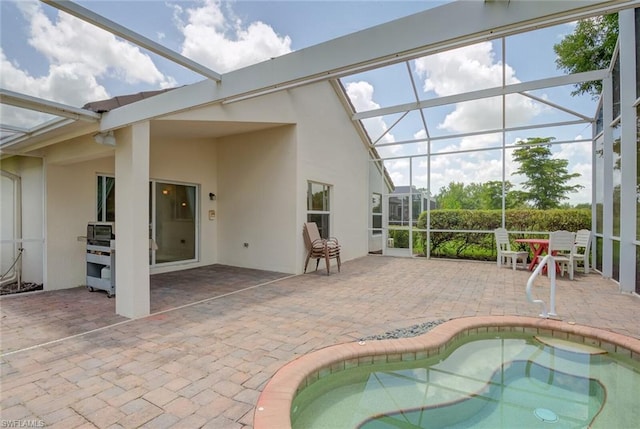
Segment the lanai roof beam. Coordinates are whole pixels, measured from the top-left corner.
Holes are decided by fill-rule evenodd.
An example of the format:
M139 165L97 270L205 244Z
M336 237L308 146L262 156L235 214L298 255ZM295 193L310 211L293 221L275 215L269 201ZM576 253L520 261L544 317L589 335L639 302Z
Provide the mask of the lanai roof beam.
M22 108L50 114L62 117L87 121L96 121L102 118L100 114L87 110L47 100L40 98L19 93L5 89L0 89L0 103Z
M501 87L488 88L469 92L440 97L435 99L422 100L416 103L408 103L371 110L354 113L352 117L353 120L359 120L413 110L433 107L480 99L541 89L578 83L595 80L601 80L607 76L609 70L604 69L594 71L572 74L572 75L547 78L534 81L512 84Z
M561 2L513 1L507 4L476 2L454 2L367 29L224 74L224 85L218 85L208 80L189 85L106 113L101 123L101 129L118 128L138 121L191 109L203 105L235 101L311 83L315 81L335 79L355 72L425 56L450 49L523 32L537 28L554 25L604 13L610 13L637 5L639 0L623 0L595 1L576 0ZM450 25L453 16L458 25Z

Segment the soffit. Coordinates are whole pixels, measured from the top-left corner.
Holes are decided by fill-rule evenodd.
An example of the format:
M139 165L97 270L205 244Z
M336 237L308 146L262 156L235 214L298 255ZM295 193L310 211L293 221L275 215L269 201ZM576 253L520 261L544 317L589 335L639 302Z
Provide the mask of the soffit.
M287 124L277 123L243 122L223 121L203 121L181 120L155 120L151 122L151 130L150 135L152 140L159 139L172 139L176 140L195 139L205 139L216 138L259 131L281 126Z

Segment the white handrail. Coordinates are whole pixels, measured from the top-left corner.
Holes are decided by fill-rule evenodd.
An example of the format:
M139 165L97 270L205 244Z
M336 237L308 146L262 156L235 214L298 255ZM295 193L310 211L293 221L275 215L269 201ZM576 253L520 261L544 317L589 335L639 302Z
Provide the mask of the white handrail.
M539 317L547 318L550 316L557 316L555 309L555 301L556 277L555 260L551 254L547 254L542 260L535 269L529 278L527 283L526 292L528 302L540 304L542 307L542 312ZM548 269L550 281L550 310L549 313L543 300L533 299L531 289L536 278L545 266L554 268Z

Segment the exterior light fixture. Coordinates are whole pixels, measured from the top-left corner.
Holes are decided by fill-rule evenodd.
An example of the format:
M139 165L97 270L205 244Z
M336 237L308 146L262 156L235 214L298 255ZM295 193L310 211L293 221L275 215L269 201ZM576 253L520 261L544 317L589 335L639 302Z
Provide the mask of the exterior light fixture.
M209 198L211 201L215 201L216 199L216 195L213 193L209 193Z
M113 131L110 131L106 132L102 132L97 134L93 136L96 143L108 146L115 147L116 143L116 140Z

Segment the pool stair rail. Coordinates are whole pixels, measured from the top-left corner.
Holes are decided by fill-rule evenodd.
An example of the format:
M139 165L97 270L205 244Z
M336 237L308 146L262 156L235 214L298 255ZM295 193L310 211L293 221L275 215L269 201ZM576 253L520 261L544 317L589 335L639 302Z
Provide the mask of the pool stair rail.
M551 254L547 254L537 266L527 281L526 294L528 301L535 304L540 304L542 308L542 312L539 317L548 318L558 318L555 309L556 279L555 260ZM533 299L531 290L536 277L540 275L545 266L548 267L553 267L553 269L547 269L548 274L550 281L550 307L548 312L545 302L543 300Z

